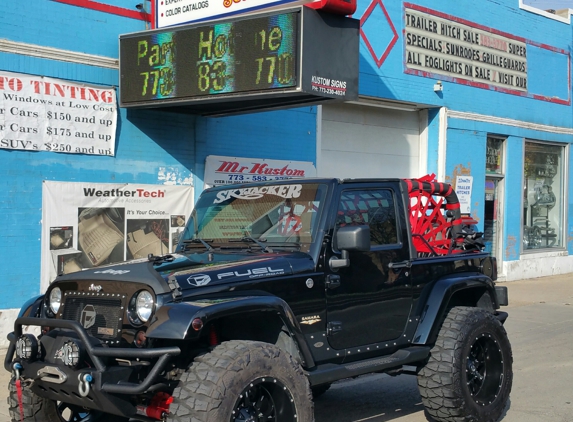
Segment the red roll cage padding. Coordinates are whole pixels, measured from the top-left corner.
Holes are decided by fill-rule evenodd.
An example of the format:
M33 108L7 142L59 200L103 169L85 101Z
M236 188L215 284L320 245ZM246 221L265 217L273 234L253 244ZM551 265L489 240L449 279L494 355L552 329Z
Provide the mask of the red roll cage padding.
M403 179L407 186L410 201L409 206L409 215L414 247L419 254L429 254L444 255L461 251L455 248L461 229L462 223L459 200L451 185L437 182L433 173L418 179ZM448 215L441 210L448 210Z

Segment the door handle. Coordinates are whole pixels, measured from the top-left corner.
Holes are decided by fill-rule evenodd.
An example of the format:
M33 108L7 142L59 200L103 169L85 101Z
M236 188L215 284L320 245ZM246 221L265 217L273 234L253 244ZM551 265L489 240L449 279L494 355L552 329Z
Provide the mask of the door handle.
M395 270L405 268L411 268L412 264L412 262L408 260L400 262L390 262L388 265L389 268Z

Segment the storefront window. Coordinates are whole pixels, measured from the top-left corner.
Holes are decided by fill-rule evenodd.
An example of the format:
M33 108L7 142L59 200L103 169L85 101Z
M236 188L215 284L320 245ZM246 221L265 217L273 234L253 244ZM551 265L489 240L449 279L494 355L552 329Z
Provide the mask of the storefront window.
M524 250L548 248L559 248L563 246L562 234L563 220L562 206L563 202L563 164L564 148L560 146L531 142L525 142L524 171L524 220L523 243Z
M486 162L486 172L489 174L502 174L502 159L503 139L491 137L487 137Z

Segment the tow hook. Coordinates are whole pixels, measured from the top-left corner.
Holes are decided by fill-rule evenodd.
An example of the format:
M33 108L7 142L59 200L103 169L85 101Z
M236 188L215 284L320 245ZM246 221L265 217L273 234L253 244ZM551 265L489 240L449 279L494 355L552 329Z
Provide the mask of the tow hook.
M20 379L20 371L22 368L21 364L17 362L16 361L13 365L13 371L15 379L16 380Z
M24 418L24 414L23 397L22 383L20 377L20 370L22 369L22 365L16 361L13 366L14 375L15 379L15 386L17 391L17 395L18 405L20 413L20 421L23 422Z
M82 373L84 374L79 374L78 377L79 382L78 389L79 395L82 397L87 397L90 391L90 383L93 379L91 375L87 373Z

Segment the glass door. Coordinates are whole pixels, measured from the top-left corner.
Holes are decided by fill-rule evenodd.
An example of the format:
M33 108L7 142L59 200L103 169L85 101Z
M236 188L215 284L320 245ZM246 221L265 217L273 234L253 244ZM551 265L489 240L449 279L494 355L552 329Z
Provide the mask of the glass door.
M504 151L504 138L500 138L492 136L487 136L486 161L485 195L484 208L484 234L485 250L497 259L498 273L501 273L503 253L502 252L502 224L501 224L503 209Z
M485 190L484 230L484 239L487 253L489 252L498 259L499 257L499 228L500 228L498 220L499 210L498 191L499 179L495 178L486 177Z

